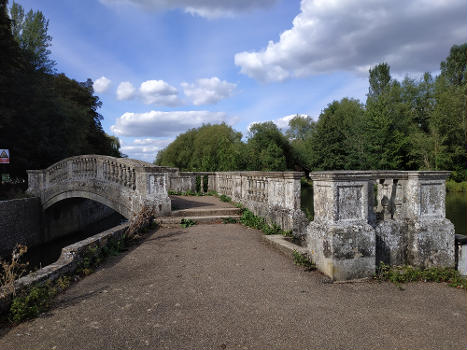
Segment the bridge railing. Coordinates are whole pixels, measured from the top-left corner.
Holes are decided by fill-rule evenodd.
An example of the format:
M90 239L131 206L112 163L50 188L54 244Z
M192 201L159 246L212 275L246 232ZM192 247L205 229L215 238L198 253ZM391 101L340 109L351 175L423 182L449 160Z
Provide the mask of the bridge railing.
M391 265L409 264L422 267L437 266L454 266L454 227L445 214L445 182L450 172L440 171L333 171L309 173L313 181L314 195L314 220L307 228L307 239L317 265L328 275L336 279L345 279L369 276L373 274L380 261Z
M157 207L161 213L170 213L170 200L168 196L168 190L169 174L179 170L165 167L159 167L152 164L137 160L97 155L84 155L64 159L43 170L28 170L28 192L41 198L42 203L47 207L63 197L81 194L90 195L93 200L104 201L105 205L110 205L124 216L128 217L146 203L158 203Z

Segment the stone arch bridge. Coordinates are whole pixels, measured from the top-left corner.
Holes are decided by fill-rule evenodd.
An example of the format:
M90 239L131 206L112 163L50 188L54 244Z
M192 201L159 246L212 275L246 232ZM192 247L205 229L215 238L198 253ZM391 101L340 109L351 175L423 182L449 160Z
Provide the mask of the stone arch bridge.
M56 203L68 198L78 197L90 199L101 203L113 209L128 219L146 204L154 205L160 216L170 212L170 199L168 195L168 189L169 173L175 169L156 166L149 163L137 160L97 155L83 155L64 159L43 170L28 170L28 193L41 199L41 203L44 210Z

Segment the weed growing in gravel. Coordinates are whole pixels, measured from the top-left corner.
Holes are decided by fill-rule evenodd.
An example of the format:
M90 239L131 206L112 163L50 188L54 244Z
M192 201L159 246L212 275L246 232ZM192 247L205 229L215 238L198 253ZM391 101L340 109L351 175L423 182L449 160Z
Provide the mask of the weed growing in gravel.
M453 287L467 289L467 279L461 276L458 271L452 268L433 267L424 269L407 265L399 266L393 266L387 265L381 262L375 277L378 281L389 281L397 285L401 289L403 289L400 284L405 283L418 281L429 282L446 282L448 285Z
M182 218L180 223L181 227L186 228L196 225L197 223L191 219L188 219Z
M224 218L223 221L224 224L233 224L237 223L237 219L230 217L226 218Z
M231 198L223 194L219 196L219 199L223 202L231 202Z
M294 263L299 266L303 266L304 267L308 270L312 270L316 269L316 266L303 254L302 254L295 250L294 249L292 253L293 255Z

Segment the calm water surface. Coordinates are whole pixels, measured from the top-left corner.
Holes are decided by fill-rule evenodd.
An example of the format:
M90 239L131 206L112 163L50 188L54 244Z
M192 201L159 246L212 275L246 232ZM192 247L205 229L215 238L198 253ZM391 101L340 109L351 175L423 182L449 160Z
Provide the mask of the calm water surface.
M456 233L466 235L466 221L467 199L467 193L463 192L448 192L446 198L446 217L454 224ZM301 195L301 203L302 211L306 212L308 219L313 220L313 186L302 184Z

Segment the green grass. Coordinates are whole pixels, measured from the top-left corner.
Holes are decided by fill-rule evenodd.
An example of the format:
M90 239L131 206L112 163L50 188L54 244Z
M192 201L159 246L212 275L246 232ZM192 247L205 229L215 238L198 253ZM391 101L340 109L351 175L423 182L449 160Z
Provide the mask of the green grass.
M467 282L466 278L461 276L457 270L450 268L433 267L424 269L407 265L399 266L390 266L381 262L375 277L378 281L389 281L395 284L402 289L401 284L411 282L415 282L419 281L426 282L435 282L439 283L444 282L453 287L467 289Z

